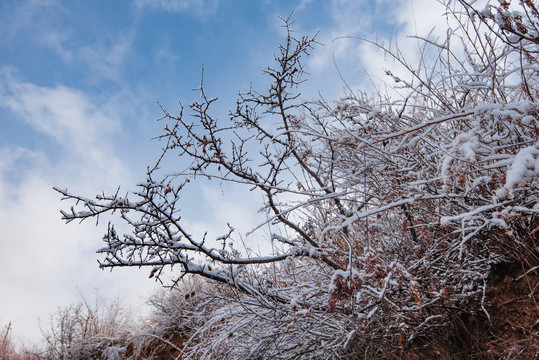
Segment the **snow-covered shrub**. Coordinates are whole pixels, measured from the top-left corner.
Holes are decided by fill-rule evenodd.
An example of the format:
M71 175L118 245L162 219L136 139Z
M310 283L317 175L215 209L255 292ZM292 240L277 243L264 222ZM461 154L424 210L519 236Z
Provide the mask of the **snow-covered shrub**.
M39 355L49 359L119 359L124 358L127 341L136 327L132 314L124 307L118 299L111 301L105 301L100 297L96 295L95 301L91 302L86 298L80 303L59 309L51 318L49 327L42 329L46 349Z
M212 318L212 313L215 308L215 299L218 289L210 283L197 278L189 277L183 279L181 286L159 291L150 298L150 304L153 308L153 312L145 325L130 338L127 348L127 355L134 359L162 359L175 358L183 353L182 348L198 341L196 337L199 330L206 322Z
M417 66L412 65L399 53L376 45L403 67L407 75L392 75L398 91L387 96L352 93L334 102L301 100L299 90L305 81L302 60L314 46L314 38L296 38L286 21L288 37L279 50L275 65L265 70L271 82L266 91L241 93L228 122L217 119L209 111L215 99L207 97L201 85L200 100L189 105L196 120L164 111L166 147L158 162L166 162L170 154L190 159L190 166L171 175L159 174L159 163L150 169L138 192L128 196L112 195L89 199L58 189L66 198L78 201L85 208L62 213L66 221L89 218L116 211L133 229L133 234L119 235L111 224L104 238L102 267L152 266L151 276L159 276L165 266L179 266L180 277L191 273L215 282L217 288L187 312L178 311L180 323L188 319L190 339L182 339L181 352L194 358L281 359L318 358L388 358L414 354L421 346L459 338L453 320L474 317L490 320L487 295L489 278L497 264L520 260L527 271L536 271L539 264L538 217L539 130L537 36L539 14L530 0L514 6L505 1L478 11L463 0L446 4L451 26L444 40L423 39L434 59L422 58ZM262 208L269 216L262 226L273 229L271 252L254 257L251 251L224 246L235 238L234 229L214 241L194 237L181 220L181 192L200 177L243 185L265 196ZM481 351L479 343L460 351Z

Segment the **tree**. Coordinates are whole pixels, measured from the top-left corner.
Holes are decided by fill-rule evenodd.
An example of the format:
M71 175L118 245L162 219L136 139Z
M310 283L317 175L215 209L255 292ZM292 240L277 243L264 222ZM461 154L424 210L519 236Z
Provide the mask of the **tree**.
M164 150L134 194L102 195L93 200L58 188L64 199L74 200L80 206L61 213L66 222L115 213L134 230L131 234L119 234L111 223L105 236L100 267L151 266L151 276L159 277L165 266L181 266L180 277L193 273L220 284L210 297L223 307L213 307L205 326L193 336L199 339L188 343L183 351L207 358L340 358L401 356L437 339L456 339L467 351L484 352L485 344L469 343L459 335L469 317L490 321L487 283L499 265L519 261L526 275L539 269L537 231L539 156L539 130L537 41L539 13L531 0L514 5L506 1L479 10L463 0L446 4L452 27L443 41L424 38L420 64L412 65L399 52L372 42L402 67L406 75L387 73L397 91L389 97L352 92L335 102L303 100L300 91L306 80L302 62L316 44L315 37L295 37L289 19L283 19L287 35L275 58L275 64L264 70L271 82L266 90L242 92L227 121L216 118L210 110L216 99L207 96L201 81L200 100L189 105L194 121L186 119L182 105L177 116L164 109ZM235 236L233 227L219 239L194 238L181 219L181 192L200 178L240 184L265 196L262 208L269 214L266 224L274 228L272 252L258 256L224 243ZM160 173L160 166L172 155L187 158L191 165L170 175ZM436 52L428 59L426 48Z

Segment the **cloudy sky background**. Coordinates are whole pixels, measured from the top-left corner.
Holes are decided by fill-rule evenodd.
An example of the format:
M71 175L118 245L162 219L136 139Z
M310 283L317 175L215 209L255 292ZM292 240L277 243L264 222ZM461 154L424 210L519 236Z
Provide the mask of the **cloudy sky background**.
M79 301L81 294L91 297L96 291L108 298L119 296L132 306L143 306L145 299L160 285L149 279L147 270L123 269L111 272L98 270L95 250L99 248L106 223L63 224L59 210L69 207L51 187L58 186L90 197L103 191L112 192L120 185L127 190L144 179L146 167L156 159L161 144L149 139L159 134L162 125L154 121L162 115L156 101L175 114L179 98L186 105L198 97L191 89L199 85L203 65L206 91L209 97L220 97L213 113L223 117L233 108L238 90L247 90L250 84L263 90L267 83L260 70L271 63L283 34L281 16L287 17L294 8L294 29L298 35L319 33L318 40L324 45L318 46L305 64L311 80L303 92L304 97L316 97L319 90L326 99L336 99L345 92L336 66L353 89L370 89L372 83L366 73L384 81L383 70L394 65L383 63L384 56L356 38L389 39L398 34L401 48L413 57L416 41L403 35L425 34L438 24L440 35L445 32L444 8L434 0L260 0L147 0L119 1L5 0L0 3L0 188L0 327L11 323L15 339L37 341L40 336L38 318L46 328L49 316L57 309ZM247 227L256 225L256 198L242 198L241 204L232 196L225 196L220 189L203 183L192 187L183 202L187 220L197 229L213 228L228 221Z

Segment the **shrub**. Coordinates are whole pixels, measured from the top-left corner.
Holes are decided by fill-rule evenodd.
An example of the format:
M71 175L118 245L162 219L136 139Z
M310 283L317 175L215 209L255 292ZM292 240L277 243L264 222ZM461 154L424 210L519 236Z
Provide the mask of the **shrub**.
M539 13L531 0L514 5L507 1L478 10L463 0L446 4L449 28L446 40L422 39L425 48L417 66L408 62L400 52L372 43L403 68L400 75L387 71L396 91L389 96L351 93L335 102L302 100L300 90L306 80L302 61L316 44L315 38L296 37L285 19L287 37L275 58L275 64L264 71L271 82L265 91L250 90L239 95L237 107L224 122L210 113L215 99L207 96L201 83L200 100L189 105L195 120L164 110L164 151L134 194L101 196L91 199L57 189L65 198L78 202L79 208L61 212L66 221L98 217L105 213L117 213L133 230L132 234L120 235L111 224L104 238L102 267L149 266L158 278L165 266L179 266L179 279L190 273L214 282L215 291L203 299L202 306L190 304L186 330L193 340L181 341L183 354L196 358L391 358L425 352L437 357L437 347L457 349L456 357L485 353L495 343L470 331L473 326L485 329L493 322L488 295L496 268L518 263L526 277L537 271L539 263L537 235L538 219L539 130L537 45ZM235 237L234 227L217 239L196 238L181 221L181 192L200 178L242 185L265 196L261 209L269 215L264 225L272 229L272 251L259 256L230 244ZM165 175L158 169L173 155L189 159L189 167ZM530 339L538 335L532 326L526 329ZM530 298L536 299L536 286L531 286ZM185 312L178 313L183 323Z

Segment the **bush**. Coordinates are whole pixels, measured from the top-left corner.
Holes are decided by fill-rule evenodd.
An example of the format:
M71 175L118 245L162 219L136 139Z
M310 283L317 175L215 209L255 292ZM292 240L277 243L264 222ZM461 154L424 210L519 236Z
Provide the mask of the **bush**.
M11 334L12 326L11 328L11 321L0 333L0 360L40 360L41 358L37 355L38 351L21 346L18 351L11 338Z
M478 10L464 0L446 3L449 28L443 41L425 38L420 63L412 65L398 52L372 43L403 68L400 75L387 71L396 92L387 96L350 93L335 102L301 100L300 90L306 80L301 60L316 46L315 38L296 37L285 19L286 39L275 58L276 63L264 71L271 82L265 91L250 90L240 95L235 109L226 123L210 114L215 99L207 96L201 83L200 100L189 105L195 120L164 110L164 151L134 194L102 196L92 199L57 189L65 198L76 201L81 207L62 212L65 221L97 217L105 213L117 213L133 230L132 234L120 235L111 224L104 238L102 267L151 266L151 276L158 277L166 266L180 266L178 281L187 274L202 276L215 284L201 305L191 304L177 313L182 324L188 318L181 351L192 358L270 358L279 359L322 358L414 358L418 352L438 357L442 352L464 357L512 353L490 337L496 306L489 295L501 268L519 265L514 281L530 280L539 267L538 220L539 129L537 44L539 13L531 0L514 5L506 1ZM259 256L230 244L236 237L233 227L218 239L195 238L181 220L181 192L200 178L240 184L265 196L261 209L269 215L263 225L272 229L272 251ZM164 175L159 166L178 154L189 161L189 167ZM525 329L527 340L538 337L532 324ZM531 285L528 299L537 299L536 285ZM174 301L161 308L175 311Z
M42 330L46 347L40 356L49 359L108 359L112 360L124 357L128 339L136 328L135 322L131 313L123 307L118 299L108 302L97 295L93 303L83 297L83 302L59 309L57 313L51 316L50 328Z

